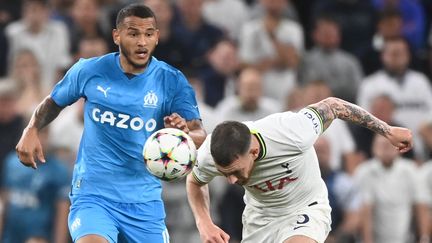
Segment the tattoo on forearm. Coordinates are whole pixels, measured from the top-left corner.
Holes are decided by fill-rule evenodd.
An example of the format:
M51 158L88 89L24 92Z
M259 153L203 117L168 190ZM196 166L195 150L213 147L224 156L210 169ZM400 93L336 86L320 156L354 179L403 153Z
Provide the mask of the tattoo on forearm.
M314 107L319 113L323 119L323 123L328 123L337 118L365 127L379 134L384 136L388 134L390 130L389 126L384 122L380 120L362 108L356 105L340 99L334 98L329 98L317 103Z
M31 120L33 126L37 128L39 130L46 126L47 125L57 117L60 112L63 108L58 106L50 97L46 97L43 102L39 104L34 113Z

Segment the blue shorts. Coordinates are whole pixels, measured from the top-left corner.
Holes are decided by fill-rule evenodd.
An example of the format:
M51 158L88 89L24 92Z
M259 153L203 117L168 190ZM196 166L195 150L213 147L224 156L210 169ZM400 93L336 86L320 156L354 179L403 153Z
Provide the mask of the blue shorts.
M93 234L98 235L103 237L111 243L126 241L127 242L138 242L169 243L169 237L165 222L165 214L164 205L161 200L151 201L144 203L122 203L112 202L96 196L92 196L74 195L71 199L72 204L70 210L68 221L69 231L74 242L86 235Z

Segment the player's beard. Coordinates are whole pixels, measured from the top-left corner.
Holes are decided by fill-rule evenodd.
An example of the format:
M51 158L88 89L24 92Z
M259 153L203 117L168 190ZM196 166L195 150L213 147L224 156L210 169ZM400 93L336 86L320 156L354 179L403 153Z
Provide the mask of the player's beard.
M140 64L133 61L131 57L131 54L125 46L121 43L120 44L120 50L121 54L125 57L126 61L136 69L145 69L147 66L149 62L150 58L152 54L153 53L149 51L148 59L144 64Z

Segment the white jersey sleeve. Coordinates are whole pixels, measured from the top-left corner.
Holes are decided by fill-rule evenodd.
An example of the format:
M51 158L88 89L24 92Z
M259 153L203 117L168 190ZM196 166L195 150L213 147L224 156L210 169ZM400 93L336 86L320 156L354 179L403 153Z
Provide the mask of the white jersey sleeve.
M277 113L269 116L257 122L263 127L264 126L268 128L267 130L277 132L277 137L282 138L281 142L289 146L295 146L288 149L298 150L302 152L312 147L317 139L323 131L323 125L321 117L315 109L307 107L295 113L291 112Z
M222 174L216 169L214 161L210 151L210 144L211 134L209 134L202 145L201 146L198 150L197 160L195 165L192 171L192 175L195 179L197 181L202 184L206 184L210 182L215 176L222 176Z

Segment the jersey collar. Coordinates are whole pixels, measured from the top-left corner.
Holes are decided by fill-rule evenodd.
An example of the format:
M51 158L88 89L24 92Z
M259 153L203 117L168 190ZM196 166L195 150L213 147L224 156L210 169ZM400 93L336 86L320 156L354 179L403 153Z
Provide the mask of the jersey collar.
M267 152L266 144L265 144L264 140L261 135L258 131L254 129L250 129L250 133L256 137L259 143L260 147L260 151L258 156L256 160L257 161L262 159L266 156Z

